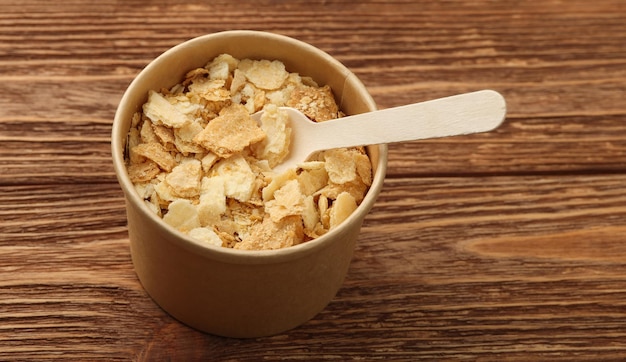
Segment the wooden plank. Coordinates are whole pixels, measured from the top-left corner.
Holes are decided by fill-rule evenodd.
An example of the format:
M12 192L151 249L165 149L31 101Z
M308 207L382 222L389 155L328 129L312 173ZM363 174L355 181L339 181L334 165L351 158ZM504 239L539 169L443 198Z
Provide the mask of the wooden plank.
M205 335L178 324L153 304L134 277L125 236L123 206L119 189L110 185L59 186L55 190L34 186L2 188L0 203L7 206L0 216L5 221L0 228L0 291L1 295L0 334L4 356L10 359L47 358L61 353L75 359L175 359L202 358L247 359L262 356L269 360L312 357L326 354L346 358L452 358L465 356L543 359L564 356L600 356L604 353L626 353L624 334L626 279L625 240L626 224L626 175L594 175L590 176L465 177L388 179L378 202L365 222L348 278L342 290L325 311L304 326L280 336L248 340L232 340ZM343 337L350 330L350 341Z
M441 175L457 175L552 174L567 173L571 174L592 173L624 173L626 162L626 123L623 116L600 115L595 117L577 116L524 118L509 117L501 127L495 131L485 134L434 140L429 140L390 145L389 168L389 177L404 175L428 176Z

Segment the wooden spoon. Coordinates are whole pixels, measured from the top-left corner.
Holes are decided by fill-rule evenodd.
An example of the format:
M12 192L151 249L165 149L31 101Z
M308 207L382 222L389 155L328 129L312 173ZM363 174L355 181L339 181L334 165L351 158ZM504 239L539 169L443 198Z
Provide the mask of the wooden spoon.
M475 92L467 93L418 103L355 115L318 123L312 121L296 109L285 107L280 107L288 112L292 134L289 154L283 162L274 168L275 172L280 173L303 162L314 152L328 149L400 142L469 134L490 131L498 127L504 120L506 113L506 104L504 99L499 93L492 90L482 90ZM255 120L260 121L262 111L252 115Z

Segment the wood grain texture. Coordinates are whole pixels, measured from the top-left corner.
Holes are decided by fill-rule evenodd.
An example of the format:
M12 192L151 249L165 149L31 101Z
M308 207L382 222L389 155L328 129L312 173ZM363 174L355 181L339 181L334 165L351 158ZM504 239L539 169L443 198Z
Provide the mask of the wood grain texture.
M31 0L16 2L0 0L0 267L0 361L43 360L210 360L229 361L282 360L582 360L622 360L626 358L626 70L626 3L620 0L524 1L302 1L68 1L59 3ZM127 85L148 62L173 45L196 36L217 31L244 28L277 32L306 41L337 57L361 78L381 108L486 88L500 91L508 101L508 121L494 133L390 145L388 176L378 202L366 219L348 277L338 295L323 312L301 327L276 336L246 340L222 338L200 333L175 321L153 303L136 278L130 258L122 192L116 182L110 158L110 131L115 109Z

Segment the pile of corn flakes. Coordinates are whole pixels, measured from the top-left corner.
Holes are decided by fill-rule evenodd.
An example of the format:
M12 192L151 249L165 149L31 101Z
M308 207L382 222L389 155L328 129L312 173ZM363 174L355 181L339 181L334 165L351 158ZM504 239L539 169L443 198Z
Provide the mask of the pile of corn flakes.
M342 117L329 86L319 86L310 78L288 72L281 61L238 59L223 53L203 67L188 72L182 82L169 89L151 91L141 111L134 114L128 137L126 157L128 174L138 193L150 208L168 224L194 238L213 245L246 250L277 249L299 244L323 235L347 218L362 200L372 181L371 163L363 148L344 148L319 152L296 168L277 174L271 169L284 159L289 151L291 130L286 112L278 108L284 106L296 108L316 122ZM264 111L259 123L250 116L260 110Z

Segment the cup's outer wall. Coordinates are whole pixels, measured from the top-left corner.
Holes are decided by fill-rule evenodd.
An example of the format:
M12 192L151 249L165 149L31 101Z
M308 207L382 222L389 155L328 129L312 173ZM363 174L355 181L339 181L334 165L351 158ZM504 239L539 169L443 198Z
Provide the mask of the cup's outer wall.
M275 264L236 264L208 259L179 246L174 242L163 238L156 228L147 227L140 210L128 203L129 231L131 242L131 254L136 271L145 289L159 305L177 319L197 329L219 335L233 337L257 337L275 334L295 327L310 319L322 310L334 296L340 287L347 272L360 225L344 230L338 241L305 257Z

